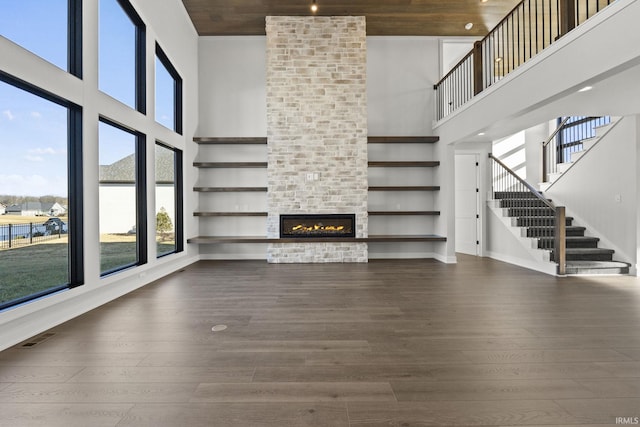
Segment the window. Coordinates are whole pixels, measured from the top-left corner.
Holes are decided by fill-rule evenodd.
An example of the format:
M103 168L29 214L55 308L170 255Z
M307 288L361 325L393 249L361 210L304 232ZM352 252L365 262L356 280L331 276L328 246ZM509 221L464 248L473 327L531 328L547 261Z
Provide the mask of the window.
M107 94L142 113L146 113L145 98L146 94L145 85L145 25L131 5L125 0L99 0L99 89Z
M596 136L596 128L610 123L610 116L599 117L589 116L573 116L566 118L566 122L563 127L562 124L565 118L561 117L557 119L558 126L561 126L561 130L558 132L556 140L557 147L556 158L557 163L571 162L571 154L583 150L583 141Z
M172 130L180 134L182 133L182 80L181 78L161 48L156 43L155 80L155 118L157 122Z
M183 250L182 227L182 152L161 143L156 143L155 152L156 211L156 228L157 256L159 257Z
M56 97L17 79L0 72L0 145L5 161L0 172L0 260L0 308L19 303L73 286L83 284L82 254L82 219L81 108Z
M102 118L99 125L99 210L100 258L101 274L104 275L133 266L146 263L146 209L145 204L146 196L145 173L145 136L106 119Z
M82 4L81 0L25 0L21 1L4 1L0 8L0 34L10 40L64 70L81 78L81 28Z

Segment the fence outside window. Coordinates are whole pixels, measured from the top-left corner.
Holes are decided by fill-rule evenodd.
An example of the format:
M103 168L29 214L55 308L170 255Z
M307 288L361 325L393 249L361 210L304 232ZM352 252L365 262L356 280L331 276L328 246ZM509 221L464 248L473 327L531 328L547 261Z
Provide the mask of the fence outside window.
M13 224L6 224L0 225L0 249L8 249L30 245L47 241L54 239L59 239L68 232L66 223L61 222L57 223L43 224L35 223Z

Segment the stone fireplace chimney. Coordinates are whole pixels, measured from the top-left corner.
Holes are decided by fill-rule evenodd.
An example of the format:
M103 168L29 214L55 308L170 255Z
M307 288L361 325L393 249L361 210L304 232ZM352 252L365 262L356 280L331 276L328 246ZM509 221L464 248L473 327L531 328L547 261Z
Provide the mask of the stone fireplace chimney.
M368 236L367 199L367 110L366 87L366 30L364 17L283 17L279 16L266 19L267 47L268 206L267 236L271 238L279 237L280 214L355 214L356 220L355 238ZM268 261L273 263L296 262L368 262L367 243L345 241L324 243L272 243L268 249Z

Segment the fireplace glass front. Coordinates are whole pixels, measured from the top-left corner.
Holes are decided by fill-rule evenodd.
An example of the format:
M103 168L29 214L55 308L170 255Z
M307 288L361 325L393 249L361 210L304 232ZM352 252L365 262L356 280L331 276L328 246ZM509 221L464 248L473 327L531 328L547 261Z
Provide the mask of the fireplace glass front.
M355 237L355 214L298 214L294 215L280 215L280 237L283 238L338 238Z

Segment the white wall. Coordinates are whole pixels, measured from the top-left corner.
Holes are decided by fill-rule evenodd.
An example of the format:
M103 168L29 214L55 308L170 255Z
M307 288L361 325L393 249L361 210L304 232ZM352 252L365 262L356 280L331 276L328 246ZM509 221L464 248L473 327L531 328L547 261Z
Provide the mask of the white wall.
M434 37L367 37L367 67L368 133L372 136L399 135L420 136L433 135L432 124L434 107L433 86L440 78L439 39ZM243 37L201 37L199 43L200 104L200 124L196 133L200 136L266 136L266 38L261 36ZM453 198L446 183L439 194L419 195L420 200L408 200L406 194L389 196L402 206L422 206L443 211L442 216L421 221L411 218L401 226L415 230L444 235L452 232L453 225L447 220L446 211L453 208ZM419 256L434 256L442 260L454 260L453 243L423 244L369 244L370 257ZM446 176L452 177L453 150L439 143L436 147L425 147L417 153L409 152L403 154L420 156L425 160L439 159L443 164L435 171L428 171L419 178L439 186L448 182ZM200 223L200 234L223 231L228 235L262 234L263 221L259 219L227 219L222 226L220 220L202 219ZM265 258L264 245L243 245L200 245L201 254L207 258ZM236 149L230 154L228 148L214 153L215 149L199 147L203 158L209 159L226 157L248 161L265 161L262 152L244 153ZM264 206L263 195L224 196L226 206L245 206L252 210ZM245 172L227 177L217 176L221 185L264 185L254 173ZM219 205L220 196L200 195L199 206ZM378 230L390 230L389 219L375 218L370 220ZM393 171L389 179L403 180L405 171ZM388 159L389 151L373 153ZM379 195L370 195L374 203L381 202L375 200ZM369 233L376 234L375 228Z
M515 172L519 176L535 187L541 182L542 168L542 142L547 139L550 133L549 122L531 127L504 138L497 140L492 143L492 154L499 159Z
M266 36L238 36L234 37L200 37L198 42L200 91L199 106L200 121L196 136L211 137L263 137L267 135L266 72ZM235 211L266 211L266 193L200 193L195 200L194 210ZM266 236L266 218L256 217L223 218L216 217L199 219L199 235ZM266 186L266 170L255 169L201 170L198 185L217 186ZM247 146L237 147L199 146L199 161L245 161L266 162L266 146ZM209 259L266 259L266 244L228 244L224 245L198 245L201 257Z
M637 116L623 117L592 149L585 154L564 174L545 191L545 195L552 199L556 205L567 206L567 215L575 218L574 225L586 226L589 234L601 238L599 246L615 250L614 259L636 265L636 252L637 178L636 150L640 141L637 132Z
M526 169L527 181L536 188L538 188L537 184L543 181L542 174L542 144L549 136L554 131L550 129L549 122L546 122L525 130L525 141Z
M153 153L156 139L183 150L186 164L190 164L194 155L192 140L198 120L197 34L180 0L166 0L161 9L154 0L131 0L132 4L146 24L147 114L143 115L98 91L98 2L85 0L83 6L83 79L79 80L0 36L0 69L83 107L84 239L85 285L0 313L0 350L81 314L176 270L194 261L197 253L185 244L185 252L155 259L155 187L150 184L147 196L149 263L100 279L99 251L98 154L98 117L102 115L147 134L147 181L153 184L155 177ZM183 79L184 103L184 135L179 135L156 123L154 117L154 56L156 39L159 43ZM185 188L191 188L194 179L193 168L185 167ZM185 235L194 233L195 222L186 215ZM192 197L190 191L185 191L186 206Z
M505 165L515 172L520 178L527 179L526 154L526 147L525 132L521 131L507 137L493 142L492 153L495 157L502 161Z
M456 37L458 38L444 39L440 41L440 54L441 60L440 69L441 67L440 76L442 77L446 75L452 68L474 48L474 42L479 39L476 37Z
M432 135L432 120L434 113L433 85L439 80L439 39L431 37L404 37L374 36L367 38L367 75L368 127L369 135L376 136L399 135L414 135L419 136Z
M266 74L266 36L239 36L235 37L199 37L199 62L200 90L199 109L200 123L197 130L198 136L211 137L215 136L254 137L267 135Z
M440 78L440 39L435 37L405 37L373 36L367 38L367 73L368 131L370 136L433 136L432 122L434 115L434 95L433 86ZM441 211L441 215L431 218L408 218L399 223L398 217L370 218L370 234L392 233L396 226L400 233L413 234L435 234L447 236L449 240L445 243L397 244L393 243L369 244L369 258L420 257L434 257L445 262L455 262L453 235L453 221L448 221L448 212L453 210L453 189L446 184L453 181L453 150L440 143L431 147L413 147L402 152L392 148L370 147L370 159L375 160L395 159L400 160L439 160L442 164L433 170L424 172L403 184L424 185L441 185L441 191L430 194L425 193L386 195L387 200L379 203L389 209L410 209L417 205ZM407 170L386 171L387 179L400 182L408 176ZM370 205L376 203L381 196L377 194L370 194ZM370 185L378 172L370 169Z

